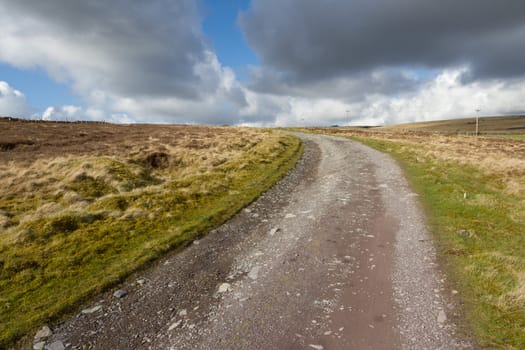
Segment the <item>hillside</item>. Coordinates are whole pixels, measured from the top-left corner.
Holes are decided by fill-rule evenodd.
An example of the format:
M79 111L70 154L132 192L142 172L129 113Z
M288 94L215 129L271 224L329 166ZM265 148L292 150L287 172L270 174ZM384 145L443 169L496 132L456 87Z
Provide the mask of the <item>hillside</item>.
M402 124L375 128L375 130L408 131L415 131L460 134L470 134L475 133L476 118L467 118L465 119L455 119ZM525 133L525 116L506 116L502 117L479 117L479 134L498 134L509 133L514 134Z

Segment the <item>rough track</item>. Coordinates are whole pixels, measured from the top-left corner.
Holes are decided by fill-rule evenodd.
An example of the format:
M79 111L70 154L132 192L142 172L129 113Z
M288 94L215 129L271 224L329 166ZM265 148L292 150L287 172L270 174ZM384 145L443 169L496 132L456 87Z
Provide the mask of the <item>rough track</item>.
M426 230L424 220L417 203L417 195L410 190L398 166L387 156L350 140L317 135L299 135L305 141L305 152L296 169L272 189L226 224L180 253L173 253L148 270L131 277L122 287L130 293L120 300L108 292L96 303L85 307L103 306L97 311L79 315L59 326L50 342L61 341L70 348L121 349L443 349L469 348L468 344L455 340L454 305L446 302L451 299L435 261L435 252Z

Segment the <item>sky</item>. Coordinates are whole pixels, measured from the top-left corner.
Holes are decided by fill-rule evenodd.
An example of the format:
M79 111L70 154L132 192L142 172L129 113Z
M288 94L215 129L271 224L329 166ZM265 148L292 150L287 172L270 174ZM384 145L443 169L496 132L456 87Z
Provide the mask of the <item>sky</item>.
M119 123L165 123L266 126L319 125L379 125L474 116L479 108L482 115L525 114L525 2L521 0L242 0L99 0L81 1L59 0L0 0L0 115L49 120L102 120Z

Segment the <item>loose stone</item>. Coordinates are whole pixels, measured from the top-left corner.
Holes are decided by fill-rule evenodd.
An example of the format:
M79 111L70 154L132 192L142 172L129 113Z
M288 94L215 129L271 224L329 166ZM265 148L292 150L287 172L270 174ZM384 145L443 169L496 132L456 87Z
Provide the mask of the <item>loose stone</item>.
M119 298L119 299L124 297L128 295L128 292L127 291L123 289L118 289L120 290L115 291L113 294L114 297Z
M228 283L223 283L219 286L218 291L218 293L225 293L229 291L231 291L231 285Z
M41 342L37 342L33 344L33 350L43 350L45 345L45 341L39 341Z
M445 322L447 319L445 312L442 310L441 310L438 315L437 321L441 324L445 323Z
M321 345L309 344L309 348L310 347L317 350L322 350L325 348Z
M43 326L36 334L34 338L35 342L37 342L41 340L44 340L48 338L53 334L51 330L48 326Z
M168 331L171 331L179 326L182 322L182 320L180 320L176 322L171 325L170 326L168 329Z
M80 312L83 314L91 314L101 310L102 308L102 306L100 305L98 305L92 308L86 309L85 309Z
M253 280L256 280L258 278L258 274L260 267L253 267L248 274L248 277Z

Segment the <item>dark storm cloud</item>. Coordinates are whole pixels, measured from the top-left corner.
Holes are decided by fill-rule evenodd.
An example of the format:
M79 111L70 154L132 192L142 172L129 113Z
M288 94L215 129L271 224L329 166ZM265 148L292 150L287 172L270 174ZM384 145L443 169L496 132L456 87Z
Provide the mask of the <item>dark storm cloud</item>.
M42 57L42 64L54 75L64 75L66 80L72 80L77 90L98 88L122 96L176 96L184 98L195 98L217 87L220 78L195 69L202 62L206 63L206 44L200 31L200 19L196 2L191 0L157 0L153 1L133 0L91 0L87 1L53 0L40 1L26 0L0 1L0 10L18 21L14 39L21 42L29 37L40 38L40 45L57 45L54 52L48 47ZM32 61L30 65L39 65Z
M281 72L266 67L254 69L251 74L251 80L248 86L251 90L261 93L277 95L288 95L309 98L332 98L350 102L363 99L366 95L375 94L389 95L402 91L408 92L417 90L427 80L416 76L412 73L403 70L385 69L379 69L373 72L359 72L349 76L345 75L337 76L327 79L321 79L314 81L309 81L305 84L302 80L290 76L290 74Z
M361 0L344 1L326 0L254 0L249 11L239 16L239 23L249 44L261 59L264 66L280 72L281 78L296 84L334 78L387 67L403 67L415 65L433 69L462 65L470 67L471 78L503 78L525 74L525 0Z

